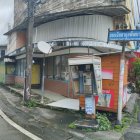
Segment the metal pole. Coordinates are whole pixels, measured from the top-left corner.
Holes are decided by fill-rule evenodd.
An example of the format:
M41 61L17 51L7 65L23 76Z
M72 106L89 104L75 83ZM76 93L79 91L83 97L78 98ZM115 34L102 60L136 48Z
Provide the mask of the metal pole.
M33 43L32 45L33 39L33 33L34 17L34 0L28 0L28 24L27 39L26 54L26 64L25 79L25 84L23 85L25 85L24 89L25 87L24 92L24 100L26 103L29 99L30 100L31 91L31 87L32 71L32 63Z
M123 97L122 96L124 88L123 89L124 81L124 75L125 61L125 43L123 43L122 51L121 56L120 64L120 68L119 83L119 88L118 103L118 113L117 120L117 124L121 124L122 117L122 113L123 99L122 101Z
M40 89L42 89L41 102L43 105L44 101L44 87L45 75L45 55L44 53L43 62L43 67L42 80L42 88Z

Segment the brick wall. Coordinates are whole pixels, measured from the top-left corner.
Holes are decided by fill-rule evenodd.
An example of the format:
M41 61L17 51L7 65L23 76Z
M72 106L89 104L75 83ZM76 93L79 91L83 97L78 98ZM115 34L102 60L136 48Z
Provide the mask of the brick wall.
M26 32L17 32L17 41L16 48L20 48L24 46L25 46L26 42Z
M46 79L45 82L45 89L47 90L51 90L49 91L55 92L62 95L67 96L68 94L68 84L66 82L54 80L48 79Z
M24 84L24 78L19 76L15 76L15 84L18 84L23 86Z
M5 78L5 84L15 84L15 76L13 75L6 75Z

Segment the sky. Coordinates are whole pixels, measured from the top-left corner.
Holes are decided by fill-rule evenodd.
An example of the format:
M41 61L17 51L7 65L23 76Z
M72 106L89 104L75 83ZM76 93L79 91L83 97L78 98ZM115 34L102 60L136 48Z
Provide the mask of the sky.
M13 14L14 0L0 0L0 45L6 44L7 42L7 37L3 35L4 33L8 31L8 24L14 25L13 24Z
M134 0L134 5L135 9L134 7L135 11L134 9L135 19L135 24L138 24L140 21L140 17L138 16L140 16L138 12L138 7L139 5L139 11L140 9L140 0ZM138 1L138 5L137 4Z

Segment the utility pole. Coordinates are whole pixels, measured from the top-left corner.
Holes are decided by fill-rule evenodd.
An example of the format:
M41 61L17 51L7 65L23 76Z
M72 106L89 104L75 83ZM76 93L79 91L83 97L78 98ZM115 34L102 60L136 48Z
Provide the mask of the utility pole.
M126 42L124 41L123 43L121 56L120 63L120 68L119 83L119 88L118 103L118 113L117 120L117 124L121 124L122 116L122 111L123 103L123 99L124 85L124 77L125 63L125 50Z
M27 1L28 9L28 22L27 35L27 39L26 54L26 65L25 76L24 91L24 101L27 102L29 101L27 100L30 100L31 91L31 87L32 71L32 59L33 55L32 57L33 53L33 33L34 17L34 0L29 0Z

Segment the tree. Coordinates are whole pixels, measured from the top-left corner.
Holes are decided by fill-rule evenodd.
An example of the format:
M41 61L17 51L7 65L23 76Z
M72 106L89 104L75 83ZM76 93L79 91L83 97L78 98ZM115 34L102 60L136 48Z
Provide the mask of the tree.
M133 75L133 81L135 84L136 88L136 92L139 93L140 93L140 58L138 58L134 61L136 62L133 62L133 73L132 71Z

